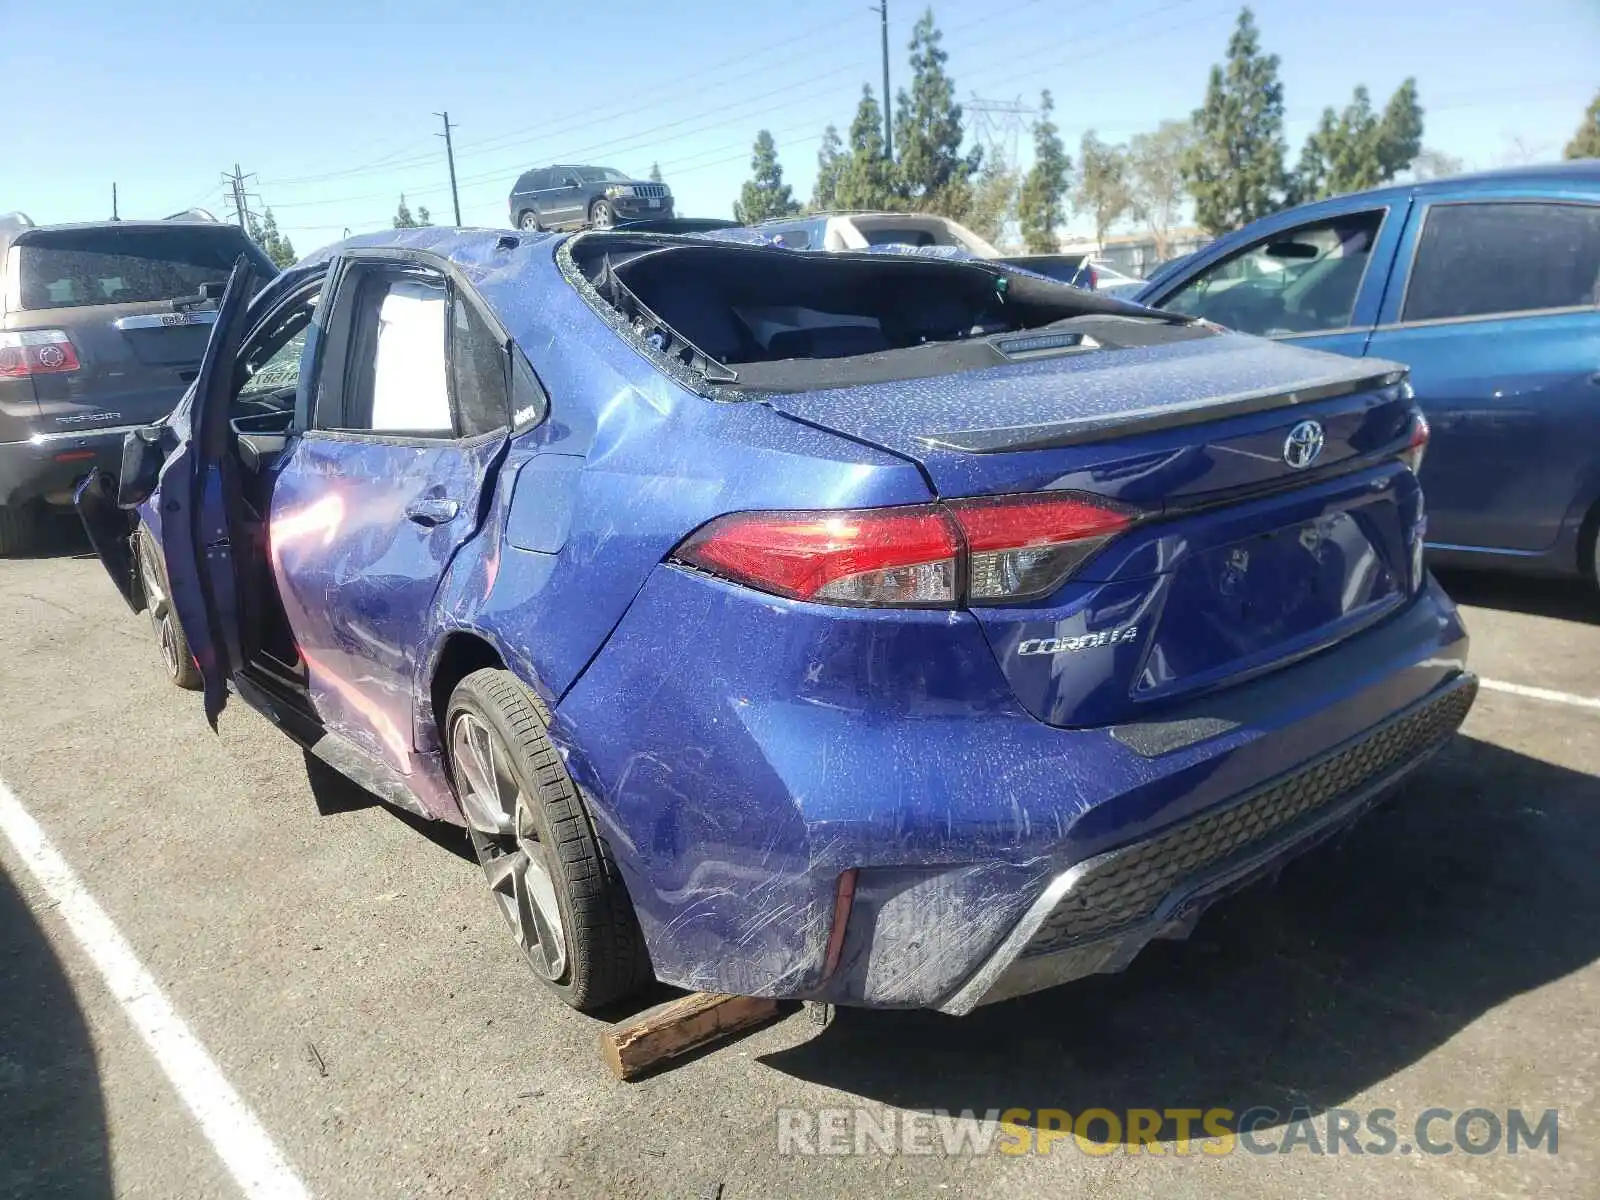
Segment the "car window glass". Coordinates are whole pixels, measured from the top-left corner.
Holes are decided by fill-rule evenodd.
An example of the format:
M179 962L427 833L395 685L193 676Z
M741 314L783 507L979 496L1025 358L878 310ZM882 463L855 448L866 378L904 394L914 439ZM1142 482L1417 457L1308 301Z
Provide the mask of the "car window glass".
M451 371L461 436L469 437L503 428L508 424L508 359L503 342L472 304L458 296L452 303Z
M1350 326L1357 295L1383 216L1382 209L1337 217L1271 235L1195 276L1159 303L1162 308L1207 319L1245 333L1274 337L1341 329Z
M231 227L199 228L176 225L160 229L89 229L37 232L17 245L20 308L34 310L87 305L139 303L197 295L202 284L224 282L244 247L242 236Z
M1438 204L1428 212L1416 252L1401 319L1417 321L1587 306L1600 303L1600 206L1545 203Z
M306 340L319 296L314 294L302 305L298 306L242 355L243 382L236 393L233 408L235 417L270 411L288 411L294 408Z
M373 274L359 284L346 366L341 415L333 427L344 430L447 437L454 435L447 374L447 291L442 279L430 274Z

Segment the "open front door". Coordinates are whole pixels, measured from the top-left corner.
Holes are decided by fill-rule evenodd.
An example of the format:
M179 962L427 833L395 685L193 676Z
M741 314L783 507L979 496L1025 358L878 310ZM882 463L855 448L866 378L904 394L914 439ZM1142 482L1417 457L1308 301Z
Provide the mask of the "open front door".
M229 415L235 361L246 326L246 311L256 278L250 263L241 256L230 275L196 379L185 423L181 407L171 424L178 443L163 465L154 499L160 519L160 540L174 609L203 678L206 713L213 725L225 704L229 677L242 666L233 549L241 508L239 467Z

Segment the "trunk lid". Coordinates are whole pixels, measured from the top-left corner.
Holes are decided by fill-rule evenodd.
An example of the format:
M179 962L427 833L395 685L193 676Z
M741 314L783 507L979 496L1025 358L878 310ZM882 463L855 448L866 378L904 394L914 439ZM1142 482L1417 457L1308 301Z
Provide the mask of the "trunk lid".
M1421 584L1422 499L1414 474L1399 458L1409 441L1414 410L1401 366L1381 361L1350 359L1226 333L1160 345L1049 358L954 376L765 397L790 417L917 460L941 498L1067 490L1092 494L1135 508L1142 519L1090 558L1055 594L1020 605L972 608L1020 701L1041 720L1068 727L1096 726L1138 719L1175 700L1250 678L1327 648L1402 606ZM1313 422L1319 449L1303 466L1289 443Z

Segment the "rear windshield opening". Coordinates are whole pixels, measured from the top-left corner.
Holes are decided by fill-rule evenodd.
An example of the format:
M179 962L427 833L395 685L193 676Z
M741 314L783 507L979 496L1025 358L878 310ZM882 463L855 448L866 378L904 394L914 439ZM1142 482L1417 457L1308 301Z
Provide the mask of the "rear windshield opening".
M237 257L246 250L241 236L226 229L170 227L156 228L109 228L39 231L16 243L21 308L28 310L163 301L196 295L204 283L225 281Z
M592 234L573 243L573 259L599 292L647 343L714 382L771 390L797 390L922 377L1004 364L1022 357L1084 352L1209 335L1210 330L1179 318L991 265L900 255L809 253L762 247L644 240ZM1026 339L1007 337L1032 331Z

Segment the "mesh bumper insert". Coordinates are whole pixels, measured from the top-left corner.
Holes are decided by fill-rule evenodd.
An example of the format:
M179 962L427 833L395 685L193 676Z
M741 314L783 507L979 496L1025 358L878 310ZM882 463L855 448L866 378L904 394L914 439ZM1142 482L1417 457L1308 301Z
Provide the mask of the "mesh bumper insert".
M1298 821L1314 819L1319 812L1377 782L1442 744L1461 725L1477 693L1476 679L1469 677L1448 691L1222 810L1208 812L1145 840L1108 853L1085 864L1064 897L1022 951L1024 959L1057 952L1153 916L1168 896L1236 855L1243 856Z

